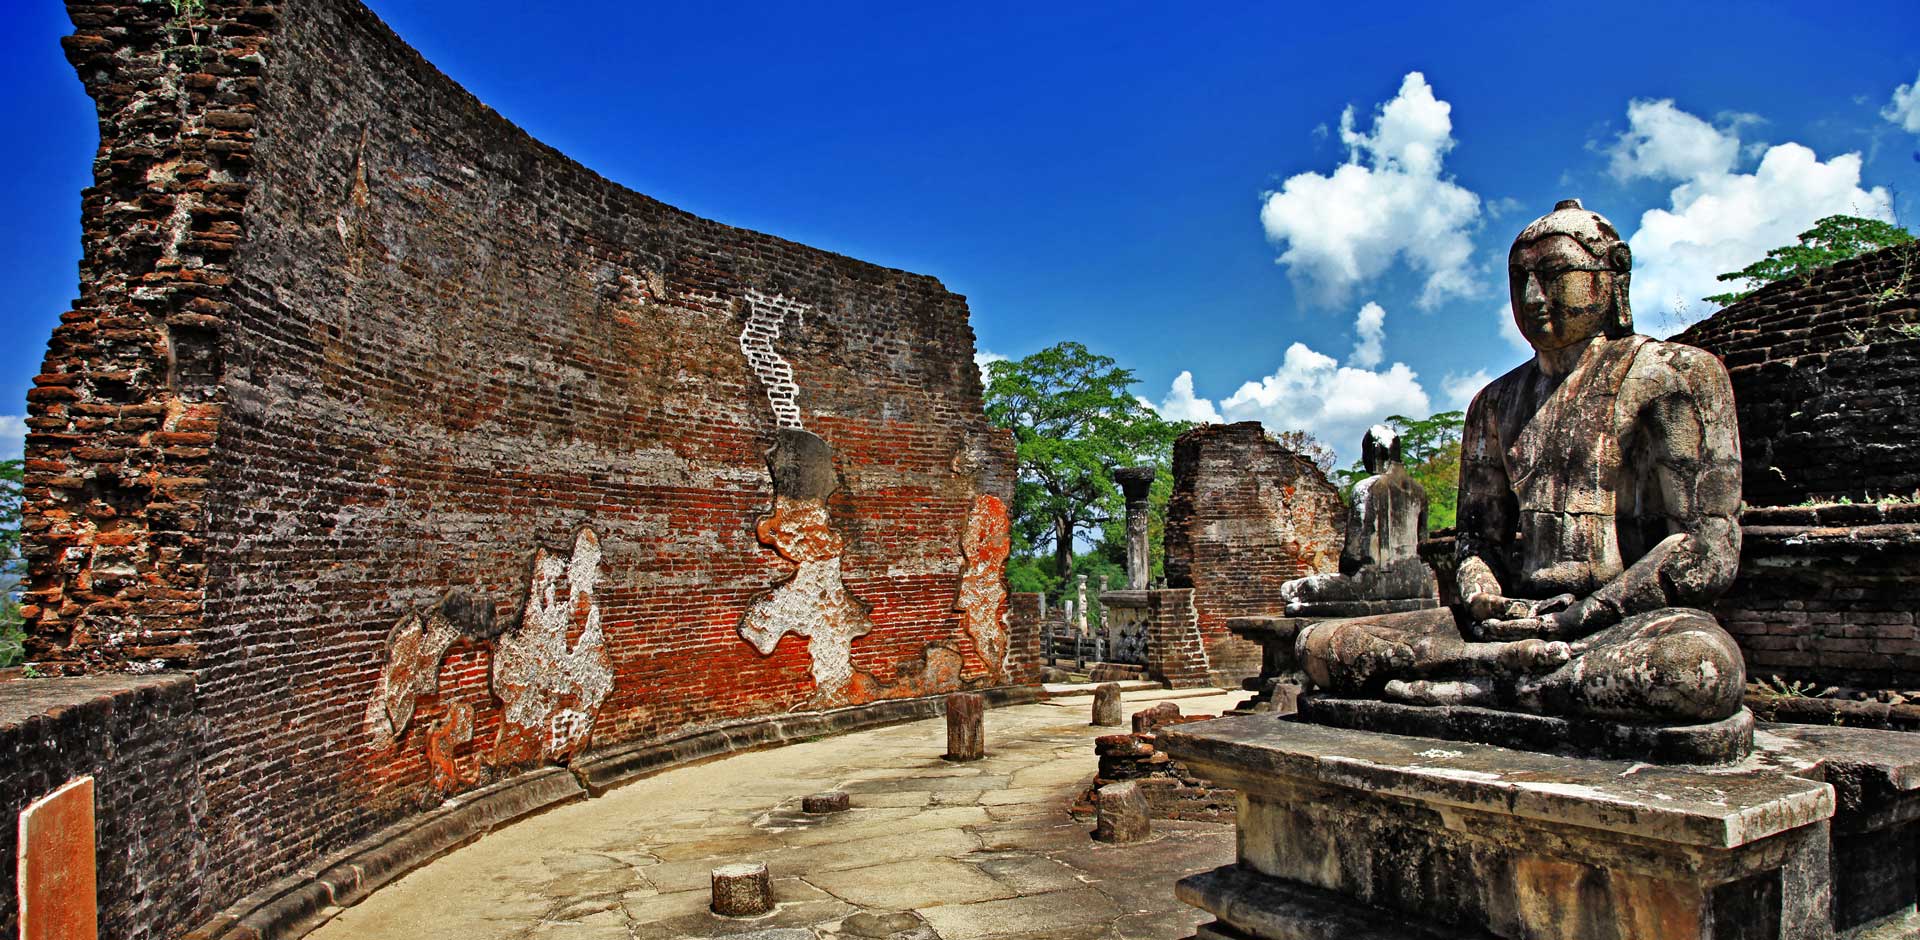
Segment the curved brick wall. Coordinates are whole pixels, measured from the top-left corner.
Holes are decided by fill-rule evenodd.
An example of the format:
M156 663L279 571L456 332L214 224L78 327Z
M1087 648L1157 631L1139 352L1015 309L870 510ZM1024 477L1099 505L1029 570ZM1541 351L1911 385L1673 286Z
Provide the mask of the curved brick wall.
M435 70L353 0L211 0L189 30L164 3L74 3L67 50L102 115L96 185L86 192L81 298L55 334L32 400L28 446L31 658L56 671L194 669L205 737L198 754L209 810L199 871L201 915L401 817L496 779L729 720L1000 684L1005 676L1005 501L1011 494L1011 443L985 422L965 302L936 282L700 219L613 184L525 135ZM785 477L778 506L768 459L779 427Z
M1846 497L1856 501L1920 491L1920 334L1902 332L1901 326L1920 323L1920 244L1884 250L1823 269L1808 279L1775 283L1672 338L1716 353L1728 368L1735 395L1742 439L1745 500L1751 506L1775 506Z

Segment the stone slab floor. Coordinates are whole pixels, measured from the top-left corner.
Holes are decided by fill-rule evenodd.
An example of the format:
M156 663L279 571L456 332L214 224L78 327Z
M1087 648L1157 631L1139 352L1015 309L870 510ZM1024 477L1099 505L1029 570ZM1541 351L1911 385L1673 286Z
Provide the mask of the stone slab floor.
M1092 738L1117 729L1089 727L1090 695L987 712L988 757L965 765L944 762L944 720L936 719L813 741L673 770L499 830L390 884L309 935L316 940L646 940L687 937L795 940L874 938L901 940L1187 938L1208 916L1173 899L1174 880L1234 860L1234 832L1230 825L1157 821L1151 841L1115 847L1090 840L1091 821L1071 818L1066 807L1095 774ZM717 917L706 910L711 868L748 860L768 863L779 902L776 912L750 921ZM1126 714L1172 698L1188 713L1216 714L1244 697L1244 693L1136 692L1124 696ZM803 795L833 788L850 792L853 809L815 818L799 811Z

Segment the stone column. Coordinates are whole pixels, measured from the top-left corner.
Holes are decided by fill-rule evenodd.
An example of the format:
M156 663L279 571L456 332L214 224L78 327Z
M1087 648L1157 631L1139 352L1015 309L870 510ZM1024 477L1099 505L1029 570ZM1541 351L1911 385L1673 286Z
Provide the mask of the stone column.
M754 862L725 865L711 870L711 898L710 909L716 914L731 917L753 917L773 910L774 902L769 869L765 863Z
M1150 488L1158 470L1152 466L1119 468L1113 471L1114 478L1121 486L1125 501L1127 542L1128 590L1144 590L1148 588L1150 569L1150 550L1148 529Z
M1122 710L1121 689L1118 683L1105 683L1096 687L1092 706L1092 726L1118 726L1122 724Z
M1087 604L1087 576L1082 574L1076 576L1077 593L1076 598L1076 626L1079 633L1083 636L1087 635L1088 629L1086 612Z

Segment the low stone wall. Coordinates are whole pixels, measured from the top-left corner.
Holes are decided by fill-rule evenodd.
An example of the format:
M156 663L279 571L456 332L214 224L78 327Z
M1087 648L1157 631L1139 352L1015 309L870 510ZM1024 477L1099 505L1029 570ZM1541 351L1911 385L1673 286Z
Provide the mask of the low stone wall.
M1920 610L1920 505L1757 508L1744 513L1741 569L1735 583L1714 610L1745 651L1750 680L1778 678L1782 683L1884 690L1920 690L1920 631L1915 612Z
M19 848L15 819L27 805L76 777L95 777L97 874L100 936L109 940L166 940L201 914L207 901L203 890L209 862L203 831L209 809L200 780L200 723L194 709L192 679L180 675L150 676L111 675L68 679L0 679L0 870L5 872L6 889L0 891L0 937L18 937L19 902L14 874Z

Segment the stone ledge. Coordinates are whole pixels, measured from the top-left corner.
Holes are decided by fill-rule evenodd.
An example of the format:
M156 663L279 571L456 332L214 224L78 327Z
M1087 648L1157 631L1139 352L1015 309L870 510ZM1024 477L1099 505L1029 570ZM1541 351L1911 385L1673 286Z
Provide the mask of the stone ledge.
M1641 760L1663 764L1726 764L1746 758L1753 748L1754 714L1744 708L1728 719L1704 724L1671 726L1634 724L1600 719L1563 717L1465 705L1425 706L1369 699L1343 698L1316 693L1300 695L1296 703L1300 721L1355 730L1488 744L1528 751L1563 754L1567 756Z
M1170 727L1158 732L1158 746L1203 776L1246 792L1258 792L1287 777L1366 792L1377 792L1427 804L1486 811L1551 826L1573 826L1700 848L1732 849L1833 816L1835 795L1826 784L1761 770L1757 762L1705 770L1614 760L1572 758L1465 742L1347 730L1253 715Z
M208 923L186 934L184 940L268 940L303 936L329 919L343 907L351 905L397 877L509 823L588 796L576 778L564 768L535 770L454 798L438 808L390 826L323 861L323 865L294 872L228 908Z
M184 936L182 940L294 940L314 930L338 913L396 878L504 826L555 807L602 795L614 787L680 766L737 753L823 736L935 717L944 713L944 695L884 701L828 711L762 718L602 754L570 768L552 767L529 772L456 797L434 810L398 822L311 866L297 871L248 896ZM1042 690L1029 686L1007 686L980 691L990 708L1040 702Z
M192 687L193 677L180 673L150 675L108 674L69 678L23 679L0 680L0 734L8 734L39 721L57 717L70 709L96 707L113 708L118 700L136 698L142 694L178 686Z
M1272 937L1288 940L1494 940L1490 934L1435 925L1422 925L1332 892L1261 876L1234 863L1181 879L1174 887L1179 900L1240 924L1250 933L1217 922L1199 927L1198 940L1265 940Z

